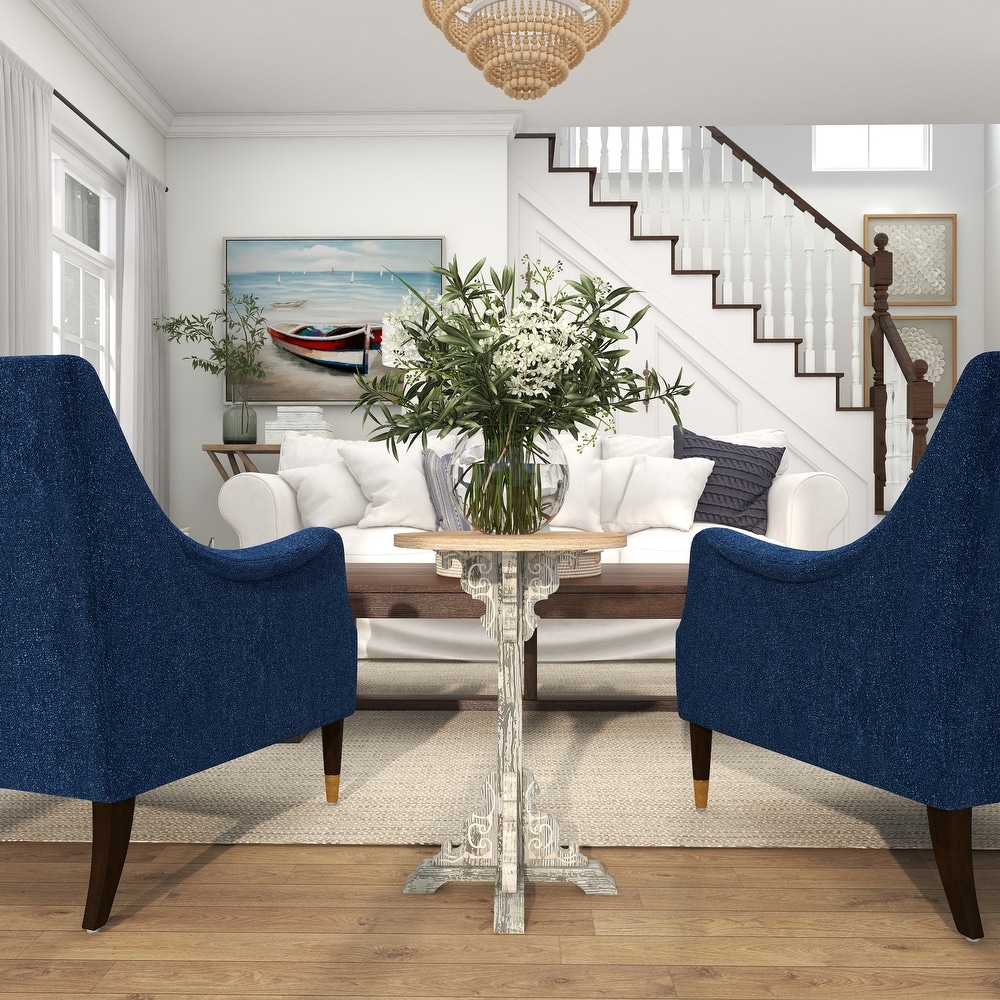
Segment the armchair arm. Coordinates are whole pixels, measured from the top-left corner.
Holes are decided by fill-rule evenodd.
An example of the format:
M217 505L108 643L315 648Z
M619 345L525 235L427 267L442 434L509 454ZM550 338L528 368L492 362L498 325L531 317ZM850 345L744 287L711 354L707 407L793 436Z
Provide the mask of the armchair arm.
M243 473L226 480L220 491L218 501L220 512L225 520L235 530L242 548L254 546L291 534L303 528L294 491L288 483L278 475L262 473Z
M782 544L804 549L824 549L828 547L831 533L846 517L849 506L849 494L843 483L833 475L820 472L788 473L776 477L769 491L767 503L768 524L766 536Z

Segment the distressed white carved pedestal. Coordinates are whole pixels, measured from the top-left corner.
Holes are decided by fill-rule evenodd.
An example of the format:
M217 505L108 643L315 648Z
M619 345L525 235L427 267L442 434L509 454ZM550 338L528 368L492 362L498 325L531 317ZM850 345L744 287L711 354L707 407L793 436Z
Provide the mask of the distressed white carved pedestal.
M494 881L494 932L499 933L524 933L524 884L530 882L570 882L590 893L616 895L616 883L599 862L585 858L575 845L562 845L557 820L536 808L537 784L522 763L523 644L536 630L535 603L557 590L559 555L625 546L624 534L577 532L541 532L529 535L488 535L475 532L417 532L396 534L394 543L399 547L432 549L441 553L445 567L457 560L461 565L463 590L484 603L483 627L498 644L498 767L485 778L482 806L468 817L460 844L445 843L437 856L421 863L405 884L405 893L431 893L451 881Z

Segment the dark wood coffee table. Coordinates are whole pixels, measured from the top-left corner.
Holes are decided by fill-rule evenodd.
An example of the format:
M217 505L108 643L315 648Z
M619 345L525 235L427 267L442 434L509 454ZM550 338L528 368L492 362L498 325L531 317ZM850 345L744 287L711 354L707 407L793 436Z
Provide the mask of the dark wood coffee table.
M557 591L534 606L538 619L680 619L686 594L687 564L606 564L599 576L561 579ZM458 579L438 575L432 563L347 563L347 579L352 612L356 618L403 618L470 619L482 617L484 605L464 592ZM524 709L529 710L676 710L676 698L639 697L623 699L539 699L537 692L537 632L524 644ZM358 709L496 709L496 697L460 698L358 698Z

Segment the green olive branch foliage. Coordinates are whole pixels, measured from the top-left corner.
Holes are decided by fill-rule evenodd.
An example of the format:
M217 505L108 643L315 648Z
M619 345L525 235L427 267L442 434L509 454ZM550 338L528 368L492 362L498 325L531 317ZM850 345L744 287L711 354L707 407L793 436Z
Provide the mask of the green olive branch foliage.
M534 440L541 432L567 431L578 438L581 427L590 428L589 438L614 426L614 412L634 412L638 403L665 402L678 426L682 424L677 398L689 395L691 385L682 383L682 369L671 383L649 368L638 374L623 363L629 352L626 341L638 342L637 327L649 306L628 315L623 306L636 289L627 286L613 287L584 275L550 292L549 285L556 271L526 258L524 286L518 297L515 270L509 265L484 277L485 259L479 260L463 277L455 257L448 266L431 268L444 279L442 295L433 302L396 275L421 307L418 316L401 321L420 358L400 360L399 366L375 377L355 376L362 392L355 407L379 426L370 439L387 443L391 451L431 434L481 429L495 440ZM501 326L518 302L547 302L549 313L567 320L575 330L581 355L560 374L545 396L518 396L508 383L516 368L501 366L497 356L509 338L501 334Z
M258 357L266 341L266 320L257 298L250 293L235 297L230 282L226 281L223 286L226 307L214 310L207 315L182 315L174 317L162 317L154 321L155 328L165 333L169 342L205 344L208 351L207 356L192 355L185 357L196 370L203 370L215 375L226 373L236 383L266 378L266 371Z

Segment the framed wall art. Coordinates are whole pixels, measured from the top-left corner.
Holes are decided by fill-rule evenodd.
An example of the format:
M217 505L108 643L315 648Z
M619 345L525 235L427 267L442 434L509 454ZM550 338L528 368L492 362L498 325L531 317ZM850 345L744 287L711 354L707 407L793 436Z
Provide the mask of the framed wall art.
M895 325L912 359L923 358L928 364L927 380L933 382L933 405L939 408L947 403L957 379L957 321L955 316L893 316ZM865 369L867 376L865 395L867 400L872 378L870 354L870 336L865 336ZM869 335L872 328L872 322L869 318L868 327Z
M889 238L887 248L893 255L893 282L889 290L889 306L912 305L954 305L956 301L956 237L957 217L953 213L927 215L864 215L865 248L872 252L876 249L874 239L876 233L885 232ZM866 284L865 301L867 305L873 304L871 287Z
M249 401L264 403L333 403L357 401L360 392L355 373L377 374L381 367L381 331L383 315L398 310L411 286L427 297L440 295L443 279L431 269L443 264L443 239L439 237L274 239L226 239L225 244L226 280L231 283L234 295L255 294L267 321L267 339L261 358L268 377L249 383Z

